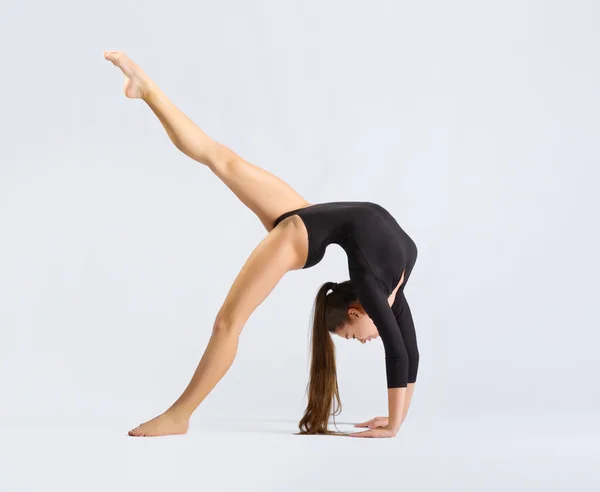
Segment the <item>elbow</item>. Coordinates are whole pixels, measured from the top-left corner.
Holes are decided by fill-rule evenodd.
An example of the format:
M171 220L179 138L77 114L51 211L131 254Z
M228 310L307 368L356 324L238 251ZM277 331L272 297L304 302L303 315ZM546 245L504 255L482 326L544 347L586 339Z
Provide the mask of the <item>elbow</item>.
M387 374L388 388L403 388L407 387L409 376L409 360L407 354L405 353L386 355L386 370Z
M385 356L386 362L401 366L404 365L408 365L409 357L408 351L405 348L392 351L388 351Z

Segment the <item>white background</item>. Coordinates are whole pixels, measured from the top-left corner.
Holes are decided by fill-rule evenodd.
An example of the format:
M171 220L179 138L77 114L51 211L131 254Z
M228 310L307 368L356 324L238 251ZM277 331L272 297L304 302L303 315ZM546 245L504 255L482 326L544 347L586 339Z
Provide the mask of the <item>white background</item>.
M600 484L590 465L598 457L600 395L598 379L598 183L600 112L598 55L600 8L594 1L339 1L99 2L1 0L0 13L2 56L0 135L0 491L75 490L507 490L597 490ZM287 181L310 202L371 200L386 207L416 242L420 254L406 291L415 322L421 358L416 389L407 420L395 439L358 439L293 435L306 403L310 309L321 283L348 279L344 250L333 244L315 268L288 273L245 325L234 365L193 416L189 435L149 439L128 438L127 430L165 410L186 386L208 341L215 316L241 266L266 232L256 217L207 168L183 155L172 145L156 117L142 101L124 98L122 73L101 55L111 49L125 51L205 133ZM388 411L381 340L364 345L335 339L343 414L336 418L340 431Z

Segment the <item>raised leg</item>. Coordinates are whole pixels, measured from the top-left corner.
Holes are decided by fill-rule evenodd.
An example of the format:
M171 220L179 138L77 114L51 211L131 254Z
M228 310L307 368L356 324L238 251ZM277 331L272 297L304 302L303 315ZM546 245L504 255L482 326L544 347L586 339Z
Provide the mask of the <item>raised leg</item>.
M248 162L224 145L207 136L203 131L180 110L176 107L142 69L123 53L118 51L104 51L105 58L121 69L125 76L125 95L130 98L142 98L157 116L174 145L185 154L195 160L209 167L242 202L255 213L267 231L272 231L275 220L282 214L288 211L311 205L287 183L278 177L262 168Z

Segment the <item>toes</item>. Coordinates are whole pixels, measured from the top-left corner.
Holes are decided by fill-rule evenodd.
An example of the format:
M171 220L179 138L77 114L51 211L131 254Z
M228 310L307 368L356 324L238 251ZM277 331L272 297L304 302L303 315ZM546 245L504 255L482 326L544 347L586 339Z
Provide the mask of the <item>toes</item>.
M119 55L120 52L116 51L105 51L104 53L104 57L107 59L112 61L118 59Z
M129 431L129 435L132 436L139 436L140 432L140 428L139 426Z

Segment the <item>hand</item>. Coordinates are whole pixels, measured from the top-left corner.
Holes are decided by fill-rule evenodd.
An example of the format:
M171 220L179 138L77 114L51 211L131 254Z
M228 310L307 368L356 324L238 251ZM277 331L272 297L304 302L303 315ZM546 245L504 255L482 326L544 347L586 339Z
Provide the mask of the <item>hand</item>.
M376 417L366 422L358 424L355 424L355 427L367 427L370 429L380 427L384 427L388 425L388 417Z
M391 438L396 436L398 430L395 430L386 425L387 426L374 428L366 431L355 433L347 434L351 437L380 438Z

